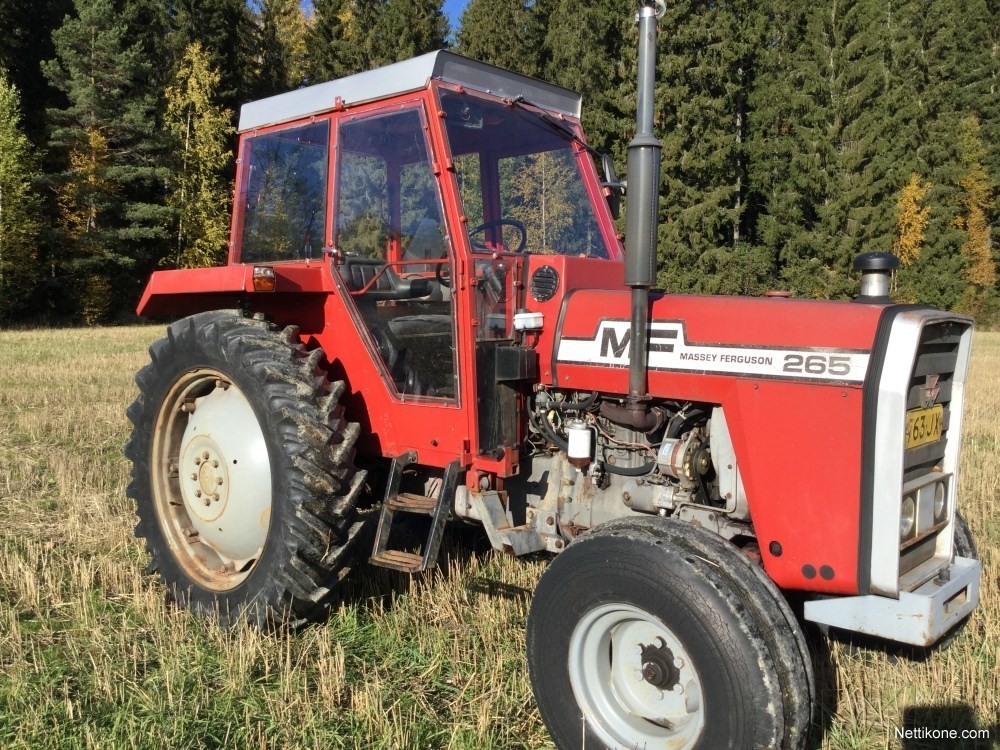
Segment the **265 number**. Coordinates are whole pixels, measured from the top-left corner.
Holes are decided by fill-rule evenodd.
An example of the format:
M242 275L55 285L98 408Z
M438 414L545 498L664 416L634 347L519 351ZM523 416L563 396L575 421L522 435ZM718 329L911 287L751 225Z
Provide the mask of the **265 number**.
M791 373L817 375L844 376L849 375L851 370L850 357L846 355L825 355L819 354L813 355L787 354L784 359L783 372Z

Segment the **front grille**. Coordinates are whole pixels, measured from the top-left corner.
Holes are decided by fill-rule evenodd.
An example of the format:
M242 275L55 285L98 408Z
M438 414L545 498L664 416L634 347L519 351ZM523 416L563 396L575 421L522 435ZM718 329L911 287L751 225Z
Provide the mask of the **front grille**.
M904 451L903 485L931 474L943 477L956 469L945 464L952 414L952 393L956 370L959 366L959 350L962 337L969 325L958 321L929 322L922 330L908 388L906 410L925 408L938 404L944 407L941 439L933 443L908 449ZM928 530L925 537L913 542L901 553L899 564L900 582L906 589L918 585L927 574L920 574L920 566L935 558L940 525ZM934 395L933 387L938 389Z
M923 328L910 380L906 410L938 404L944 405L944 413L942 439L933 443L905 450L903 484L924 475L942 466L948 441L948 429L951 419L952 384L958 361L958 352L961 338L967 326L954 320L926 324ZM937 376L938 393L932 404L927 402L928 376Z

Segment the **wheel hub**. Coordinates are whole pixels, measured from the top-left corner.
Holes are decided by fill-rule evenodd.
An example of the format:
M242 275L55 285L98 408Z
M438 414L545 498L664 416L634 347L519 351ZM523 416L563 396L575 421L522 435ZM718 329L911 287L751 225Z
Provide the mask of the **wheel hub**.
M226 459L218 445L210 437L203 435L196 435L185 446L179 465L187 474L187 480L182 478L181 489L187 511L203 521L213 521L224 513L229 500L229 491L231 484L229 480Z
M680 671L674 662L674 656L662 638L658 638L659 644L641 645L642 677L653 686L661 690L671 690L679 683Z

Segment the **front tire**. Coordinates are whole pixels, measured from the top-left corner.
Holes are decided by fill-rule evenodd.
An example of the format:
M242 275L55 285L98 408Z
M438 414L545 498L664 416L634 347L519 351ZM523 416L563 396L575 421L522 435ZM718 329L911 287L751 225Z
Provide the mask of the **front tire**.
M320 370L321 350L306 351L294 326L278 331L263 321L246 319L234 311L215 311L192 316L170 325L166 337L150 346L151 362L135 376L141 394L126 412L135 429L124 451L133 464L128 494L136 503L136 536L144 540L151 559L148 571L158 573L178 605L229 623L241 618L261 626L313 618L323 610L340 579L347 573L354 541L363 526L355 507L365 477L352 464L359 425L345 422L339 400L345 384L329 382Z
M813 701L813 675L801 630L774 585L732 546L702 529L668 519L629 519L605 525L577 539L549 565L536 590L529 613L527 637L529 673L541 715L558 748L668 748L672 750L760 747L793 749L802 747L809 731Z

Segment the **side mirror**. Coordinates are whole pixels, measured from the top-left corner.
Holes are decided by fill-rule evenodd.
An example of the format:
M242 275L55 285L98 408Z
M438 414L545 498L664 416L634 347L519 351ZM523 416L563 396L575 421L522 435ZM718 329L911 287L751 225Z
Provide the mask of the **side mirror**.
M618 179L613 162L609 154L602 152L601 157L602 167L604 174L604 180L602 184L603 191L613 218L618 219L620 215L621 197L625 190L625 183Z

